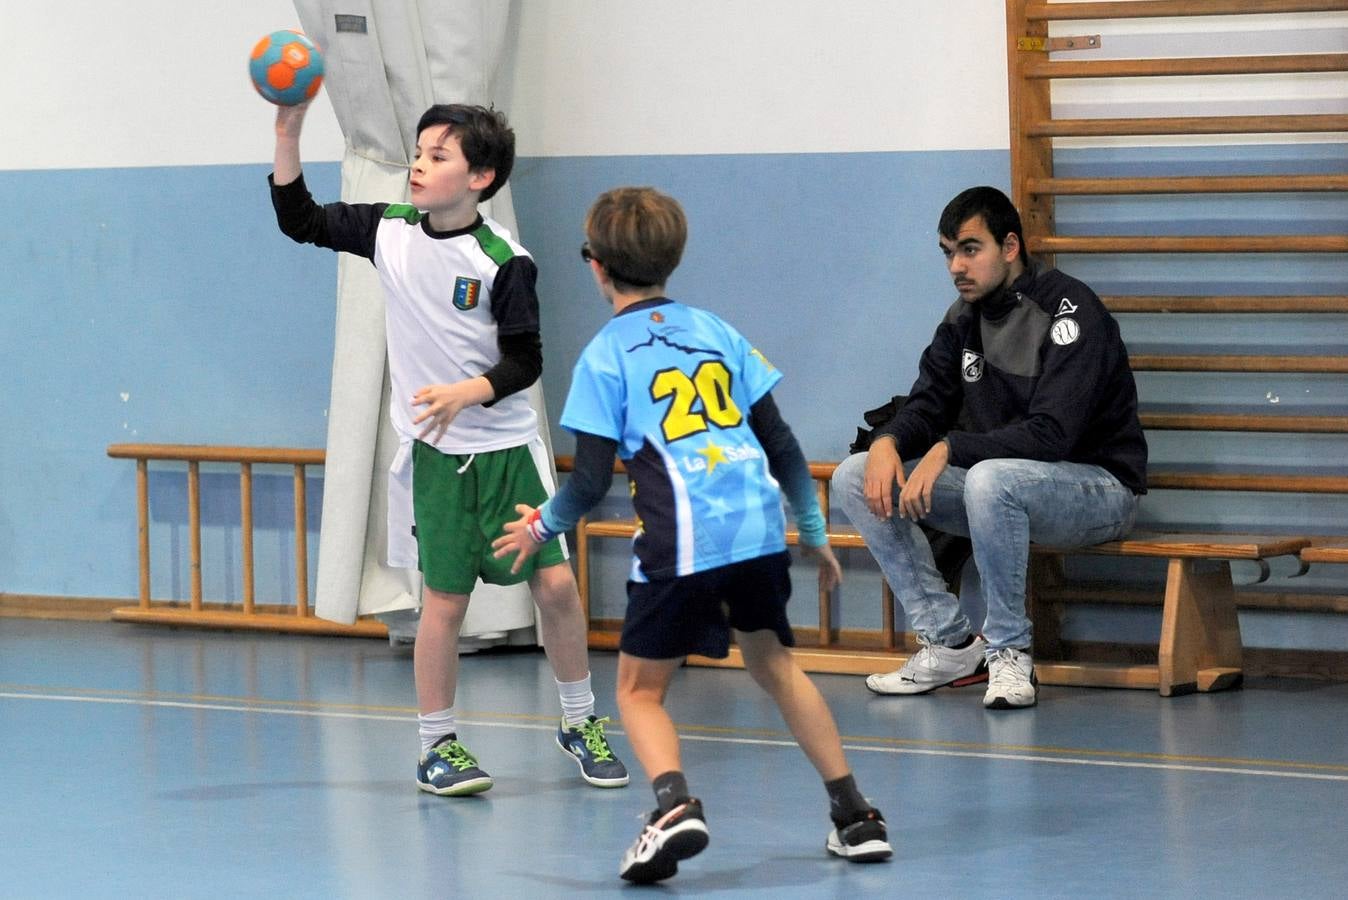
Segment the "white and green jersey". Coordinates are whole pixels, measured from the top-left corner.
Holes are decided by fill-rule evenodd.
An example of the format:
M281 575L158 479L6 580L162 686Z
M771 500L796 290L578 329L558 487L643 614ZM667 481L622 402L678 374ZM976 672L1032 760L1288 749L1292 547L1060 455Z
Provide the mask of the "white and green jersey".
M480 376L501 360L497 340L503 313L516 331L537 330L537 304L529 278L529 310L511 310L509 305L527 302L508 293L511 281L497 285L504 265L528 255L500 225L488 219L460 232L432 233L421 214L410 206L388 206L380 221L373 260L386 293L386 318L392 400L389 413L399 434L414 438L425 426L411 424L419 408L411 407L411 397L425 385L458 381ZM505 397L491 407L471 406L461 411L435 446L444 453L459 454L503 449L527 444L537 433L536 415L522 392ZM520 313L530 314L529 328L520 328Z
M391 384L390 418L402 439L413 440L426 426L411 423L424 407L412 407L412 397L426 385L457 382L482 375L502 360L497 337L539 331L539 313L535 285L537 270L529 254L498 222L480 217L468 228L447 232L433 232L425 215L409 204L315 204L302 180L272 189L281 227L292 238L369 258L376 267L385 293L388 358ZM467 454L527 445L538 433L537 417L523 392L516 392L488 406L473 406L463 409L433 446L447 454Z

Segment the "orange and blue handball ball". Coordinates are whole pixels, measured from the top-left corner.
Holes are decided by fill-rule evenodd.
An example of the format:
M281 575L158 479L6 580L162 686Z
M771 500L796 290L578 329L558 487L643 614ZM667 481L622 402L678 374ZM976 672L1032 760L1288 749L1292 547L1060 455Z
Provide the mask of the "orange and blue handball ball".
M321 86L325 69L322 52L314 42L300 32L289 30L279 30L267 35L257 42L252 50L249 65L250 77L258 93L271 103L284 106L294 106L316 95Z

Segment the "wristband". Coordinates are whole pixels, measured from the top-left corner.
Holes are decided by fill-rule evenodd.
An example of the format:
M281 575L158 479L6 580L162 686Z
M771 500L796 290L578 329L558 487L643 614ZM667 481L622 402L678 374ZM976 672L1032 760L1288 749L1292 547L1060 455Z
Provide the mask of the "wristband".
M535 508L526 520L526 529L531 539L538 544L544 544L556 537L556 533L550 531L542 521L541 508Z

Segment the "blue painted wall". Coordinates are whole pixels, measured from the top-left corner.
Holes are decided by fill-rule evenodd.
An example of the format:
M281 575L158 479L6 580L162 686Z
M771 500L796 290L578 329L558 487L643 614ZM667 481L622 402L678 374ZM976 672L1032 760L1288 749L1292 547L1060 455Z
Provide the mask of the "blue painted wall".
M265 189L266 165L0 172L0 190L22 209L54 211L0 224L5 288L3 342L12 375L4 404L13 426L0 437L0 587L8 593L130 597L136 594L134 464L103 455L109 442L323 446L332 347L335 259L328 253L291 244L276 232ZM568 453L572 440L556 425L578 351L609 315L577 256L584 210L596 194L618 183L653 184L681 198L691 219L691 243L670 287L673 296L708 307L739 326L786 372L778 399L811 459L840 459L863 410L908 387L919 354L951 296L933 225L946 199L970 183L1008 184L1008 157L1004 150L883 153L523 158L512 183L523 239L540 262L546 358L544 380L557 450ZM1348 284L1348 264L1336 257L1254 260L1063 257L1061 265L1105 292L1165 293L1209 289L1278 293ZM1162 218L1183 234L1272 221L1271 229L1334 234L1348 218L1343 199L1300 198L1293 216L1274 198L1232 197L1194 205L1175 198L1062 204L1063 231L1126 233L1137 222ZM1122 325L1134 351L1208 346L1239 352L1330 343L1343 332L1343 317L1286 317L1276 323L1244 317L1127 316ZM1142 397L1188 408L1283 405L1341 414L1348 401L1343 378L1331 376L1142 375ZM1209 496L1157 491L1147 498L1144 517L1155 524L1341 530L1346 506L1340 497ZM1154 463L1342 465L1348 448L1339 436L1152 434ZM257 474L257 589L260 602L286 602L295 591L290 472L281 466ZM239 599L238 480L232 467L204 467L203 534L207 599ZM152 479L153 594L184 598L188 588L186 504L182 467L158 466ZM875 627L879 577L865 554L849 554L842 622L851 627ZM1187 169L1172 153L1134 149L1069 155L1070 171ZM1345 166L1343 147L1221 150L1248 171L1309 154L1323 166ZM620 615L624 550L612 541L597 548L603 614ZM1149 638L1155 616L1123 613L1077 618L1086 635ZM1249 616L1250 641L1270 645L1307 639L1301 620ZM319 162L305 171L317 197L333 198L339 191L337 164ZM309 479L310 568L316 563L322 470ZM1313 629L1315 647L1348 644L1337 618ZM1317 573L1289 587L1335 588L1332 576ZM815 607L807 598L795 608L798 624L812 623Z
M111 443L180 443L316 447L324 445L334 326L335 264L332 255L296 246L277 233L265 182L269 166L236 166L0 172L0 194L20 214L0 220L0 351L7 362L3 406L8 427L0 431L0 592L70 596L134 597L137 589L134 462L106 458ZM178 534L186 519L181 480L156 473L152 502L155 596L185 596L186 537ZM258 594L293 591L292 554L271 552L270 530L293 531L293 517L272 513L274 481L258 470ZM210 558L229 531L212 476L203 495L203 539ZM210 599L238 598L237 566L211 565L206 593ZM316 190L336 195L339 172L336 163L308 169ZM237 524L237 477L233 477L232 520ZM291 490L286 467L279 488Z

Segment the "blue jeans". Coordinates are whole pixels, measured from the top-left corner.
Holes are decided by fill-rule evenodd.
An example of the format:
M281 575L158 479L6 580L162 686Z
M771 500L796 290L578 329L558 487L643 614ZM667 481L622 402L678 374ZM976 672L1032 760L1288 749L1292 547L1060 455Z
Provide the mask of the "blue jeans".
M1030 648L1032 628L1024 607L1030 541L1057 547L1080 547L1119 538L1131 529L1137 512L1137 497L1105 469L1087 464L1016 459L984 460L967 469L948 466L934 483L931 513L921 522L931 528L970 538L987 612L982 631L990 649ZM887 521L871 514L864 498L865 452L851 456L837 467L831 481L834 497L862 536L917 634L930 642L947 646L961 641L974 630L935 565L930 545L917 522L898 517L898 487L894 491L894 514ZM910 473L918 461L905 462L905 471Z

